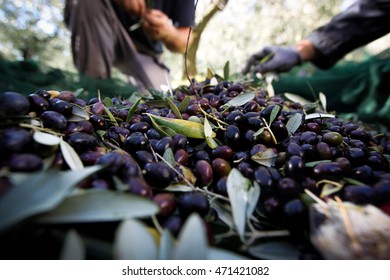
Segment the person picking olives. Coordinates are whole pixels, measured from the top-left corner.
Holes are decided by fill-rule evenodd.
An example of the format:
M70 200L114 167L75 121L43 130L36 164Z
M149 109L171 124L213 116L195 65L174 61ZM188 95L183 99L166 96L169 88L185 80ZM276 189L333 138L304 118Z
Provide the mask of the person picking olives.
M251 72L259 73L276 72L286 72L292 69L292 68L305 62L310 62L322 69L327 69L331 67L340 59L353 50L385 35L390 32L390 0L357 0L348 8L343 12L334 17L330 22L315 30L307 37L292 46L268 46L250 56L243 70L244 74Z
M194 0L149 1L143 0L67 0L65 5L64 18L66 24L71 31L71 46L74 63L80 73L94 78L107 79L111 77L112 69L115 66L128 76L130 81L141 89L155 88L159 90L161 85L167 83L168 68L164 65L160 58L164 47L173 52L184 53L193 21L194 5Z

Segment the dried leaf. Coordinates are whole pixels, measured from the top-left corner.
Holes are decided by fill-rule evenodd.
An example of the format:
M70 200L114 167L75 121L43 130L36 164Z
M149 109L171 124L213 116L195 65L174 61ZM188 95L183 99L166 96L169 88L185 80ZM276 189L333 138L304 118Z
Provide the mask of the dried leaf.
M60 145L61 151L65 161L72 170L79 170L84 168L84 166L79 156L72 146L62 139L61 138Z
M330 195L338 192L343 188L343 184L338 184L340 183L334 184L326 183L324 184L323 184L320 196L320 198L324 198L329 196Z

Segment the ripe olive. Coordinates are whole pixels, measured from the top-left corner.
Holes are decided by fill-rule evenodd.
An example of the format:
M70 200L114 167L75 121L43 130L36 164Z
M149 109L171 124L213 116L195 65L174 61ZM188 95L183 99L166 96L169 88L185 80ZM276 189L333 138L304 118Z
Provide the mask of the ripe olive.
M210 205L208 200L206 196L204 194L197 192L187 192L189 193L182 194L178 199L178 204L177 204L180 215L184 218L187 218L190 214L195 213L199 214L202 217L206 216L210 209Z
M61 114L57 112L53 111L44 111L41 116L41 120L43 124L43 126L47 128L51 128L55 130L62 131L67 127L67 119Z
M173 171L170 166L169 166L164 162L149 162L144 165L144 176L147 182L152 186L157 188L162 189L170 185L174 179L174 175Z
M27 114L29 112L30 106L29 100L24 96L18 93L14 92L5 92L0 94L0 116L19 116Z

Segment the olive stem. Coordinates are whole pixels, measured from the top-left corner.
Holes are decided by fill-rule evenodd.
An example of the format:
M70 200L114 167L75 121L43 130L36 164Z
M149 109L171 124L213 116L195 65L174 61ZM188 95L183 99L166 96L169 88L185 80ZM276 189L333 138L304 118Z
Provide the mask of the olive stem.
M277 142L276 138L273 133L267 122L263 117L262 119L264 122L268 131L269 131L274 142L274 144L277 144Z
M199 106L200 111L206 116L214 120L218 123L218 127L222 129L225 129L219 125L222 124L226 126L229 124L225 122L220 120L214 116L208 113L201 108L201 106Z
M28 124L22 123L20 123L19 126L26 128L31 128L29 129L37 130L49 133L60 137L60 136L64 136L64 134L58 133L54 131L47 128L40 127Z
M154 225L156 229L160 234L161 236L164 230L158 221L157 217L155 216L157 215L153 215L151 218Z

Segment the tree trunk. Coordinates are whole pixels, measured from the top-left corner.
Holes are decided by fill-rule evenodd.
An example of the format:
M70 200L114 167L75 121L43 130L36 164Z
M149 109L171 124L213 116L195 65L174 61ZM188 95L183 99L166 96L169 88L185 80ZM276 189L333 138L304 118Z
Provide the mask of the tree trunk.
M192 43L188 47L185 57L185 65L184 69L183 78L189 79L196 76L197 72L196 61L196 56L200 41L202 33L207 25L215 14L219 11L223 10L227 4L229 0L219 0L212 5L207 13L203 17L197 25L193 28L192 33Z

